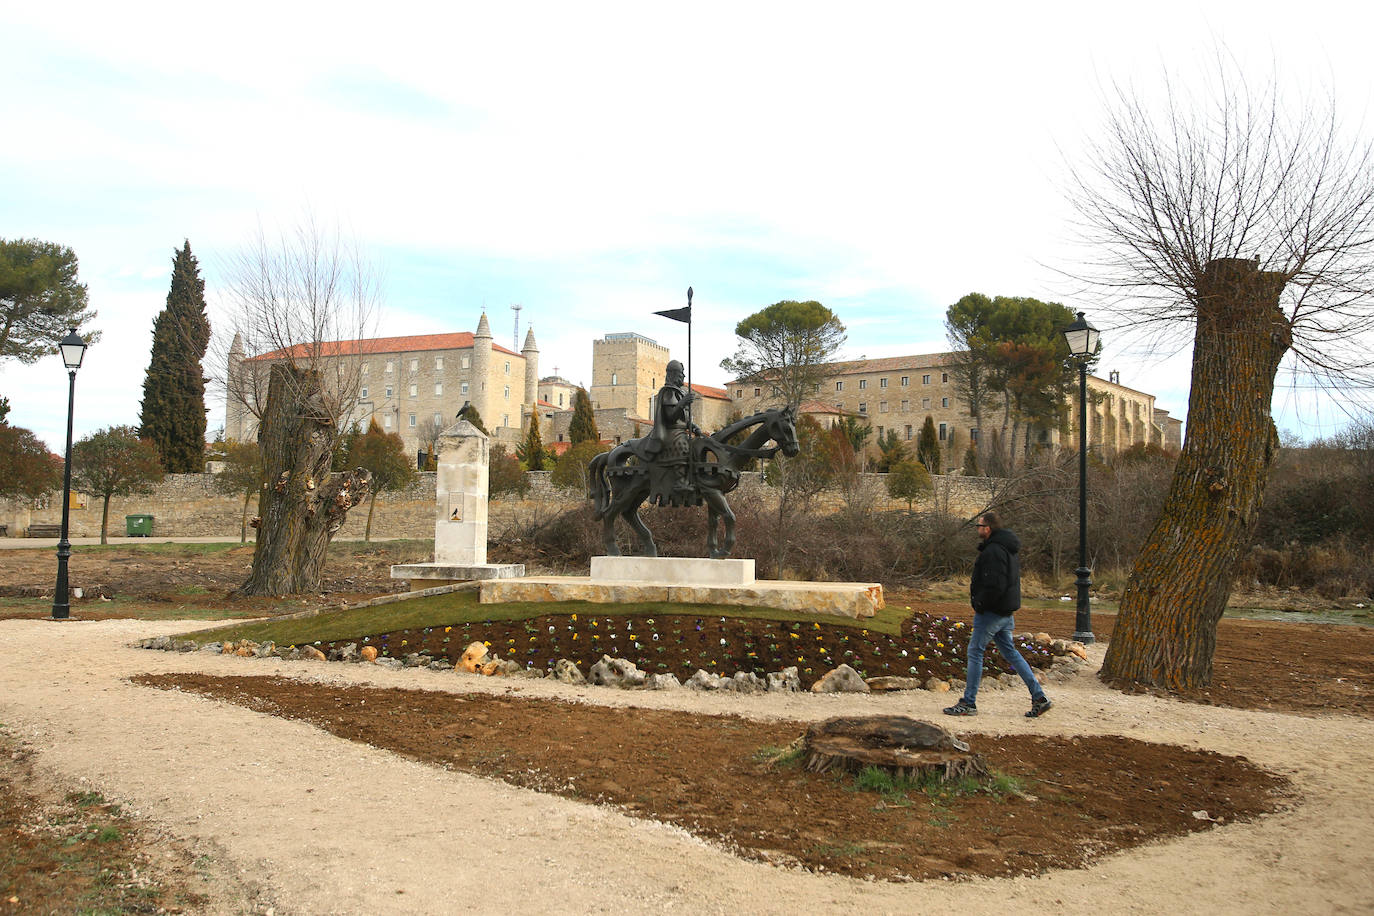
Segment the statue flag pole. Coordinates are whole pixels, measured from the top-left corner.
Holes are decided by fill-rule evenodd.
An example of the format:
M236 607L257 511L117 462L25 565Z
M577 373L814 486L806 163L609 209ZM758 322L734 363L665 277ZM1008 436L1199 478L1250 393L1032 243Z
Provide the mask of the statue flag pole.
M687 390L689 398L693 392L691 384L692 350L692 336L691 331L693 290L690 286L687 291L687 306L682 308L658 311L654 312L654 314L686 323L688 335ZM689 449L689 480L694 480L694 470L692 466L692 451ZM690 400L686 407L690 431L691 419Z

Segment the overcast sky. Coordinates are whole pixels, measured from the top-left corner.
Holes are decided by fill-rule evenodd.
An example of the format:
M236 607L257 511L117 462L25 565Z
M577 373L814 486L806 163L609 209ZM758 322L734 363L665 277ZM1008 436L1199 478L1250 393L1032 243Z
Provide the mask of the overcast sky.
M541 346L541 370L590 384L591 340L608 332L639 331L686 357L686 326L653 316L696 289L692 381L722 385L737 320L780 299L820 299L848 325L847 358L944 351L943 311L966 292L1034 296L1081 308L1058 271L1075 267L1063 175L1101 119L1104 94L1114 80L1153 95L1164 71L1198 74L1222 42L1248 73L1334 88L1346 121L1374 129L1369 7L1347 3L974 4L957 11L913 3L656 3L302 4L283 0L268 4L1 4L0 238L34 237L74 247L103 336L77 377L76 436L116 423L136 424L154 317L165 304L173 252L188 238L201 263L214 323L225 259L262 225L270 235L309 212L355 237L385 273L384 332L393 335L472 330L485 307L497 342L511 345L514 303ZM1180 417L1187 411L1188 351L1165 352L1089 313L1106 332L1102 365ZM13 402L12 423L30 427L60 452L67 380L57 356L33 366L0 365L0 392ZM1274 401L1280 427L1307 435L1330 433L1345 421L1332 401L1281 390ZM210 430L223 424L222 404L213 405Z

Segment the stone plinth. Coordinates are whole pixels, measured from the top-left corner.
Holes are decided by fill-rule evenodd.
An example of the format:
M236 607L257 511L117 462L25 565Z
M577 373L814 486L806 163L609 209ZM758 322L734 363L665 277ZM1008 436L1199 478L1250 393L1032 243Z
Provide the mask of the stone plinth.
M479 587L480 603L577 600L598 603L642 602L695 603L776 608L825 616L870 617L885 606L882 585L875 583L803 582L763 580L743 586L699 585L674 585L658 583L597 581L586 577L547 576L483 581Z
M461 420L441 434L437 444L435 547L435 563L442 564L481 567L486 565L488 513L488 476L489 444L488 437L466 420Z
M597 556L591 558L591 580L595 582L636 582L662 585L719 586L749 586L755 583L755 559L721 559L620 556Z
M525 568L523 564L492 564L466 565L435 563L392 565L391 578L408 580L411 592L420 591L439 586L474 580L507 579L524 576Z

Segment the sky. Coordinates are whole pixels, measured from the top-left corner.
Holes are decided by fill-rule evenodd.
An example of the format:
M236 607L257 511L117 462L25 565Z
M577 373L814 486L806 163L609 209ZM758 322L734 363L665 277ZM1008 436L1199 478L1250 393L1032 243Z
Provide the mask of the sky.
M1346 121L1374 129L1374 72L1367 60L1374 13L1358 4L1227 3L934 5L910 3L569 3L339 4L161 4L0 4L0 125L0 237L57 241L76 250L101 334L76 378L75 437L118 423L137 424L154 317L165 305L174 251L189 239L206 281L212 326L223 329L225 265L261 229L269 238L311 217L352 237L383 276L382 328L388 336L474 330L485 308L497 343L514 344L514 303L539 342L541 372L591 384L591 340L611 332L641 332L686 359L686 326L651 314L682 305L695 288L691 380L722 386L738 320L781 299L817 299L836 312L849 330L844 359L945 351L944 310L967 292L1034 297L1086 310L1105 335L1098 375L1117 370L1123 384L1152 393L1176 417L1187 413L1189 352L1114 326L1064 278L1083 262L1065 193L1068 166L1081 163L1114 83L1150 98L1169 74L1198 74L1223 46L1243 70L1334 90ZM61 453L68 378L57 355L30 366L0 363L0 392L12 401L11 423L28 427ZM1337 395L1307 390L1281 375L1274 408L1280 428L1305 437L1331 434L1347 422ZM223 425L223 403L212 401L209 430Z

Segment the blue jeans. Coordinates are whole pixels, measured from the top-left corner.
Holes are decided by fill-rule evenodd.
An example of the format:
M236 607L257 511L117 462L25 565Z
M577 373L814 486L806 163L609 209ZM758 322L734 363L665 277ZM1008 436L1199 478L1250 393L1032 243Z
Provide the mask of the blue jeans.
M969 705L976 705L976 697L981 682L985 649L990 642L995 642L998 650L1027 685L1033 700L1043 697L1044 693L1029 665L1015 647L1011 638L1014 624L1014 616L1000 616L988 613L975 613L967 660L966 685L963 700Z

